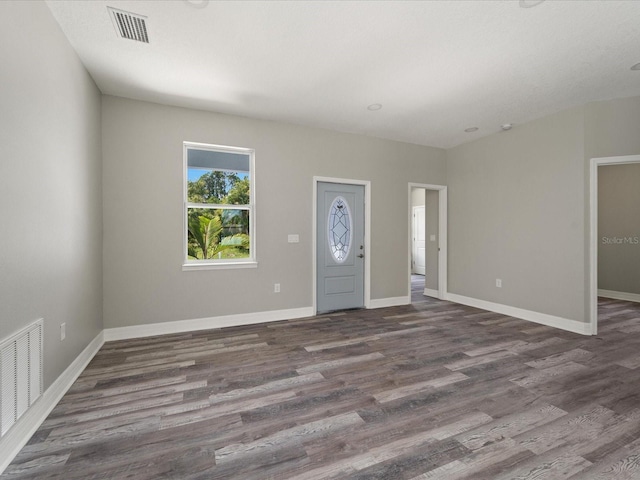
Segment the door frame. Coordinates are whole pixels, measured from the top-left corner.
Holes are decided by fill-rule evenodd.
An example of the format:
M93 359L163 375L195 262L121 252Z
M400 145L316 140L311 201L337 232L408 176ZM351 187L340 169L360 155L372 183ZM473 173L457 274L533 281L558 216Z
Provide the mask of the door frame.
M598 289L598 167L605 165L615 165L636 163L640 163L640 155L630 155L626 156L602 157L591 158L590 163L590 200L589 204L590 212L590 233L589 237L590 277L589 300L590 307L589 315L591 335L597 335L598 311L597 307Z
M430 184L414 183L410 182L408 185L408 235L407 266L408 270L407 285L408 298L411 299L411 267L412 245L411 235L412 225L412 210L411 193L413 188L417 188L434 191L438 191L439 204L438 215L438 228L439 226L438 239L439 250L438 259L438 298L444 300L447 294L447 282L448 268L447 259L448 259L447 250L447 186Z
M371 206L371 182L366 180L349 179L318 176L314 176L312 192L313 196L312 207L312 301L313 315L317 315L317 211L317 190L319 182L364 186L364 250L365 254L364 263L364 307L368 309L371 303L370 292L370 241L371 229L370 225L371 215L370 204Z

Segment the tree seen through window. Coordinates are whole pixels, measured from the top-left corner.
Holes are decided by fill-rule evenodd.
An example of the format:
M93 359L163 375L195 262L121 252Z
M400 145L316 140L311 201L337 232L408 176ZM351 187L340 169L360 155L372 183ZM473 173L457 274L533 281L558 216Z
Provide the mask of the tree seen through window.
M249 156L245 154L234 154L227 151L219 151L187 148L186 203L187 227L187 261L231 261L235 259L244 260L251 258L251 185Z

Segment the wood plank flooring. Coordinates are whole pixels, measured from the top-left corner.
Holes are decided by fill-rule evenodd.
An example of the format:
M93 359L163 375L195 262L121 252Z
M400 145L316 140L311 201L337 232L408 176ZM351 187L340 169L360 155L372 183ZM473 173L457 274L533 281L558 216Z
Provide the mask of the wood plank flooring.
M444 479L640 479L640 304L600 299L600 332L597 337L580 336L505 316L422 296L420 281L415 280L414 305L374 310L350 311L306 319L106 343L0 479L300 479Z

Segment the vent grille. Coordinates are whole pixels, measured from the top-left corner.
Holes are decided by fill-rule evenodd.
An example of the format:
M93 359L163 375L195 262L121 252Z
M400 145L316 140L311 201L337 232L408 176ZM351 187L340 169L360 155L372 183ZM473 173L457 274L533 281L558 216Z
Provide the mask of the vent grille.
M117 32L122 38L133 40L145 43L149 43L145 16L140 15L112 8L113 7L107 7Z
M41 318L11 337L4 340L0 343L0 437L5 434L40 396L42 392L42 354L43 322Z

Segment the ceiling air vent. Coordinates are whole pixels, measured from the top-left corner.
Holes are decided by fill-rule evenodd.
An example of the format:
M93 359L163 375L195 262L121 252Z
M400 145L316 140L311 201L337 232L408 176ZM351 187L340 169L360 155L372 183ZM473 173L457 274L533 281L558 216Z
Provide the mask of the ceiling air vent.
M123 38L138 41L145 43L149 43L146 22L147 17L129 12L107 7L117 32Z

